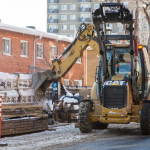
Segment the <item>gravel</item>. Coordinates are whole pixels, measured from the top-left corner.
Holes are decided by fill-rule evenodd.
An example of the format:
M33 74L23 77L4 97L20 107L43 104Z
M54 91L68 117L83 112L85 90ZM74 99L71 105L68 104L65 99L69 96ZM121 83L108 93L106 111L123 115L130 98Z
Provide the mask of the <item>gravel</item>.
M29 134L22 135L10 137L6 137L1 139L1 142L6 143L9 145L5 147L0 147L1 150L54 150L59 149L78 144L80 143L93 141L97 139L112 138L117 136L121 137L125 136L129 136L140 135L140 125L136 123L124 124L109 124L108 129L102 130L93 130L92 133L84 134L80 132L78 128L75 128L75 124L71 124L64 126L53 127L57 130L53 131L47 131ZM49 126L50 129L53 126Z

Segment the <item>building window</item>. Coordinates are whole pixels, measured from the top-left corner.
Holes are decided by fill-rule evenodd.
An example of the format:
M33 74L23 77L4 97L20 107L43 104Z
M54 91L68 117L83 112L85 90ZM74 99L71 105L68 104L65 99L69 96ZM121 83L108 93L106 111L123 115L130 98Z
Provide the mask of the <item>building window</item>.
M61 10L67 10L67 5L61 5Z
M74 80L74 86L81 87L82 85L82 80Z
M98 9L100 6L100 4L94 4L94 9Z
M75 10L76 9L76 5L70 5L70 10Z
M67 25L62 25L61 28L61 30L67 30Z
M75 20L76 19L76 15L70 15L70 20Z
M67 20L67 15L61 15L61 20Z
M69 79L64 79L64 86L69 86Z
M75 25L70 25L70 30L75 30Z
M28 52L28 42L26 41L21 41L21 56L26 56L27 58Z
M80 17L83 18L90 18L90 14L81 14Z
M36 46L36 55L38 59L42 59L43 57L43 44L41 43L37 43Z
M51 46L51 60L52 60L56 59L57 53L58 55L57 51L57 47L55 46Z
M58 9L58 6L56 5L49 5L49 9L51 10L56 9Z
M81 8L90 8L91 6L90 2L89 4L83 4L85 3L81 4Z
M81 63L81 57L79 57L76 62L77 63Z
M11 39L7 38L3 38L3 52L4 54L8 54L11 55Z
M49 15L49 19L51 20L54 19L58 19L58 16L56 15Z

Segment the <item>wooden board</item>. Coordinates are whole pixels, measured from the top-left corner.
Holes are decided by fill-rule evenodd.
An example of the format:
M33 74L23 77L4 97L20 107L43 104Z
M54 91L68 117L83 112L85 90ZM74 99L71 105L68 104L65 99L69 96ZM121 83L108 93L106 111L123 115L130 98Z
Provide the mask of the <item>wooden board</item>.
M2 123L2 128L1 132L2 136L14 135L27 133L40 131L47 130L48 128L48 119L47 115L44 115L40 117L34 117L26 118L28 117L23 118L13 119L3 120Z
M7 118L14 118L25 117L29 117L33 116L31 117L35 116L33 117L39 116L37 117L42 116L43 112L42 114L42 105L38 105L26 104L2 104L2 119Z

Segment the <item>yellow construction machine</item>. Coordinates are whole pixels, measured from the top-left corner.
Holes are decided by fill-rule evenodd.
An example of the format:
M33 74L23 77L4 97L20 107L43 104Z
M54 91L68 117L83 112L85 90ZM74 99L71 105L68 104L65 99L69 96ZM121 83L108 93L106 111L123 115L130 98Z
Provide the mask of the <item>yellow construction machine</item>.
M99 63L96 69L96 80L92 88L91 93L91 99L84 99L80 102L78 120L79 118L79 127L81 132L84 133L90 132L94 129L106 129L109 123L122 124L126 124L132 122L136 122L140 123L141 127L141 134L150 134L150 107L149 78L150 72L149 59L148 52L146 47L142 45L138 45L136 38L134 35L134 24L133 17L129 10L121 3L101 3L99 9L95 10L93 14L93 25L87 24L84 23L80 25L77 35L75 39L70 45L61 55L59 58L53 61L51 69L45 72L37 73L33 76L33 82L35 90L36 91L40 90L45 91L49 84L53 82L54 80L58 80L65 76L65 75L75 63L79 57L82 57L84 51L89 45L96 54L100 56ZM126 29L123 35L107 35L107 25L119 23ZM120 41L126 41L126 44L120 44Z

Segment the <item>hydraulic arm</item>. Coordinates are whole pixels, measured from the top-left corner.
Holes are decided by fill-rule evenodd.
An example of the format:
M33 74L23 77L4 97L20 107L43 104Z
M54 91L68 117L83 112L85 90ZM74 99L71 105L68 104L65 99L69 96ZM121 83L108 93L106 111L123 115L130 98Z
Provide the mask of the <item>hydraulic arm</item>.
M89 46L98 54L96 55L100 55L100 50L98 41L95 35L96 34L93 25L83 23L83 24L80 25L76 38L74 40L66 49L60 56L58 59L53 60L51 69L44 72L38 72L33 75L33 86L35 90L35 92L39 89L45 92L48 86L55 80L57 80L66 75L66 74L72 67L80 56L81 58L83 54L83 51Z

